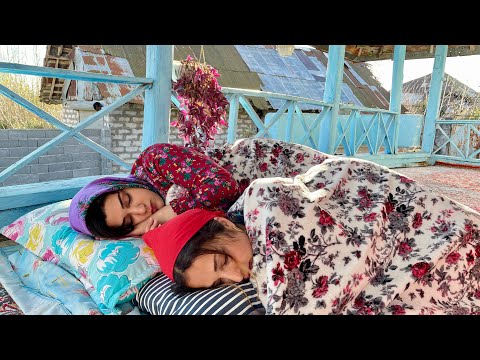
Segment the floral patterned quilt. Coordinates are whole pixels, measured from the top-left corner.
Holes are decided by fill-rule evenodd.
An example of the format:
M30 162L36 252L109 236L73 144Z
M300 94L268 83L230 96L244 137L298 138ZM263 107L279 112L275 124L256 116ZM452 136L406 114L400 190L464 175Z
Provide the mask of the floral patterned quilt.
M309 170L286 177L260 178L252 182L230 211L243 210L245 224L254 249L254 265L252 277L259 293L259 297L269 314L480 314L480 214L465 206L434 193L395 171L368 161L328 156L317 160L318 165L310 164ZM288 157L292 163L302 155L294 154ZM258 156L253 161L261 164L262 158ZM270 154L263 159L273 159Z

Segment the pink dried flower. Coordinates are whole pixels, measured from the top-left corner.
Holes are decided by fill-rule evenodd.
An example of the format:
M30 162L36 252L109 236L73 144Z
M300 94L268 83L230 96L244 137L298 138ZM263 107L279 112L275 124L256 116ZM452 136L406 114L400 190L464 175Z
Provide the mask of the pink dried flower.
M177 127L179 131L179 136L184 139L184 145L188 147L194 147L200 150L205 150L210 146L212 141L220 128L228 126L225 120L228 102L226 98L223 94L216 78L220 76L217 70L207 64L198 62L187 56L187 59L181 62L180 73L179 78L173 84L173 88L177 93L180 104L183 109L179 112L177 121L173 121L171 125Z

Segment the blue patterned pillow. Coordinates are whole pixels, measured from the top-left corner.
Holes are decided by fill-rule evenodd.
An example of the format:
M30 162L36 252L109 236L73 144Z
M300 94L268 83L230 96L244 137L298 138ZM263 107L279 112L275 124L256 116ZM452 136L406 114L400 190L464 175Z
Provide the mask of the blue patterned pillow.
M1 233L20 244L44 260L55 263L71 273L80 280L100 309L114 309L116 305L131 300L142 286L160 270L158 263L151 248L146 245L142 239L132 238L121 240L95 240L91 237L77 232L70 227L68 219L68 210L71 200L65 200L39 208L21 217L11 224L0 229Z

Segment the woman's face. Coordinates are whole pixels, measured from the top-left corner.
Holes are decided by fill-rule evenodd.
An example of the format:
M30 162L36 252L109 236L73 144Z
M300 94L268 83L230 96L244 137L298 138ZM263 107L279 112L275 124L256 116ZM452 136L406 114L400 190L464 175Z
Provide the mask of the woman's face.
M224 252L225 254L218 253L202 255L196 258L184 274L186 281L186 286L190 288L208 288L217 286L223 284L228 284L239 283L249 278L250 270L252 268L253 252L250 240L244 231L235 230L236 226L226 218L219 218L222 223L228 228L234 230L226 234L222 234L216 238L215 246L212 250Z
M162 198L156 193L143 188L127 188L116 192L110 193L105 197L104 208L104 212L106 216L106 224L111 227L118 227L124 225L132 225L134 229L129 235L135 235L135 227L139 224L150 217L154 213L166 205L165 204Z

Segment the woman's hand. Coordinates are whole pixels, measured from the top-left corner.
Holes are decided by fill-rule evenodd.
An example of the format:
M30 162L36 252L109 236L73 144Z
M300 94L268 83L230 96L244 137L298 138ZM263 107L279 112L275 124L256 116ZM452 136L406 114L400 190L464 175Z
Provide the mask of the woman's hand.
M157 220L158 224L162 224L166 222L176 216L178 215L175 213L170 205L166 205L153 214L152 214L151 218L155 220Z
M161 225L177 215L173 210L170 205L166 205L157 211L148 218L143 221L135 226L134 230L127 235L131 236L141 236L147 232L161 226Z

